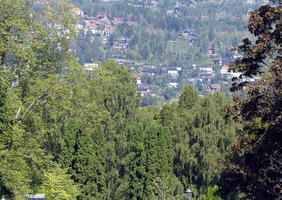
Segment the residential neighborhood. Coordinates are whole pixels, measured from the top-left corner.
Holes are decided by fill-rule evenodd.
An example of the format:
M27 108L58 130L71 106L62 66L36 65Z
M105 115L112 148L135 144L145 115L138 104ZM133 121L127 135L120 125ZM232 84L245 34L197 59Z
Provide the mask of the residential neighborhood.
M228 87L230 87L232 79L242 76L241 72L230 71L228 65L235 62L235 60L242 57L241 53L235 52L224 56L220 50L223 42L219 39L213 39L207 42L207 49L201 50L205 52L205 56L209 59L206 64L199 64L200 61L196 60L194 63L170 64L157 63L135 58L131 56L141 52L134 52L131 46L135 43L134 39L127 34L120 34L121 27L126 27L126 30L138 29L144 25L139 22L132 17L125 16L112 16L108 13L101 12L93 16L87 15L79 8L74 11L82 17L80 22L77 27L81 34L86 37L91 33L90 37L93 44L100 44L96 49L100 49L100 56L104 59L113 59L119 64L127 67L131 70L136 81L137 91L143 97L147 96L154 97L160 97L161 99L168 100L178 95L185 84L190 84L197 88L201 96L207 93L222 92L228 92ZM192 27L187 26L186 28L176 32L177 38L169 41L172 46L182 43L186 49L194 48L200 41L202 36ZM136 1L128 1L128 5L138 8L151 9L158 8L159 4L158 0L140 0ZM167 15L176 18L181 18L182 7L187 6L177 1L172 10L167 10ZM86 72L94 74L100 60L89 59L83 64ZM158 36L159 31L152 26L147 33ZM203 14L200 18L202 20L208 20ZM173 58L173 51L167 56ZM245 80L252 81L257 80L257 78ZM115 1L102 1L107 3ZM194 6L194 3L189 6Z

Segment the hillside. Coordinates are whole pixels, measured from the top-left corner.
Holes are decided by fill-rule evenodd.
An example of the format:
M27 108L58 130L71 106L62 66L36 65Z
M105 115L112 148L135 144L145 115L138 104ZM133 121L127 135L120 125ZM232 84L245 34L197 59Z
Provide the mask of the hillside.
M185 84L192 84L203 94L216 91L222 91L228 94L231 78L239 74L228 74L225 65L229 64L240 55L230 50L239 44L242 38L248 34L244 26L248 18L247 13L264 2L261 1L227 0L217 1L213 0L203 1L151 1L147 0L129 1L82 1L72 1L82 9L81 13L82 17L79 27L80 33L77 41L76 52L81 64L100 62L106 59L115 59L120 64L128 66L133 72L138 81L138 90L144 98L143 106L161 103L176 97Z

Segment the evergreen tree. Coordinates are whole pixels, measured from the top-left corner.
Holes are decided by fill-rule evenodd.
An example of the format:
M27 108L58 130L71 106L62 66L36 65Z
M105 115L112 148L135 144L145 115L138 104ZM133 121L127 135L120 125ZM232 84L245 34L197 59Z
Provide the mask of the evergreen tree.
M131 145L129 157L129 166L128 170L129 178L129 183L128 198L137 200L146 199L178 199L182 194L182 188L177 179L173 173L172 157L173 153L172 150L170 132L165 128L158 125L150 125L146 127L146 125L140 123L135 125L130 137Z
M145 191L144 185L145 187L146 170L145 166L146 158L146 151L144 143L145 139L145 135L144 128L141 124L135 124L137 125L133 125L132 131L130 135L130 152L128 156L129 160L128 173L129 178L128 183L129 181L128 192L128 199L139 200L144 199L145 197Z
M139 104L139 98L136 92L136 88L134 80L129 70L122 66L117 65L114 61L107 61L98 70L93 83L94 89L97 93L97 100L99 105L102 105L109 114L109 117L102 122L104 130L104 135L106 142L106 152L107 162L106 160L107 190L108 194L107 199L118 199L120 194L124 194L126 189L125 180L126 157L128 149L127 139L130 125L133 121L135 112Z

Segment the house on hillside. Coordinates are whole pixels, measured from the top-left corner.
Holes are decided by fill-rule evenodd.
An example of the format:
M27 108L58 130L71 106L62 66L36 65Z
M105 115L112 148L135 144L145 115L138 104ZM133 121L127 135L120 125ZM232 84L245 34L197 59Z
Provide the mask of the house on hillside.
M177 68L168 68L168 75L169 75L173 77L177 77L179 74L179 70L178 72Z
M219 92L221 88L221 85L219 84L212 84L210 88L211 91L214 92Z
M168 85L169 88L176 88L178 85L178 83L176 82L169 82Z
M71 11L71 12L77 16L83 17L84 15L83 11L79 8L75 7L76 8L72 8Z
M230 73L227 71L229 71L229 67L227 66L223 66L221 70L220 71L220 72L222 75Z
M178 72L182 71L182 67L176 67L177 71L180 71Z
M212 68L213 67L199 67L199 72L197 76L203 78L208 78L210 79L215 76L215 74Z
M137 85L141 85L142 83L141 78L137 78L136 81Z
M138 86L137 91L142 97L146 95L150 92L150 89L148 88L143 88L139 87Z
M208 73L209 74L213 74L214 72L212 67L201 67L199 68L200 72Z
M128 40L127 39L123 37L124 38L121 38L117 40L115 40L113 44L113 48L118 49L123 49L127 48L128 44Z
M84 66L84 71L87 72L92 72L96 70L99 66L99 64L97 63L85 63Z
M155 65L153 64L144 64L143 63L142 68L152 69L155 69Z
M229 76L227 77L231 79L232 78L237 78L241 76L243 74L240 72L229 71L229 67L228 66L224 66L220 71L222 75L225 75Z
M127 21L127 24L130 25L137 25L138 23L134 21Z

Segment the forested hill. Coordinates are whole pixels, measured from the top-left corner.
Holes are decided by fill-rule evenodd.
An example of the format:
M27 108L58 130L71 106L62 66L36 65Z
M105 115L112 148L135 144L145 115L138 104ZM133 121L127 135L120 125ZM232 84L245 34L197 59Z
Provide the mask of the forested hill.
M85 65L99 61L103 61L110 58L130 68L140 80L138 90L143 94L142 106L154 105L162 103L178 96L184 85L191 84L199 90L202 95L212 91L221 91L227 94L233 74L227 75L220 70L240 55L230 50L239 44L242 38L248 34L245 24L248 18L247 13L262 4L262 1L229 0L219 1L163 1L145 0L143 1L73 1L75 5L81 8L81 22L79 26L80 33L77 40L76 51L80 64Z

